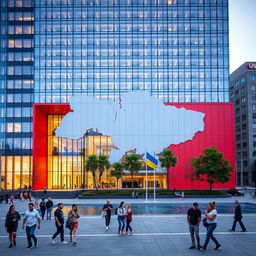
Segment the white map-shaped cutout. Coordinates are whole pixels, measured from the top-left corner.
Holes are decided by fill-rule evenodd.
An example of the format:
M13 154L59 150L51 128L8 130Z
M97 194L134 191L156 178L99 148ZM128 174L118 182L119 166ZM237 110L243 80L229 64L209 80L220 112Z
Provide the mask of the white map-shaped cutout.
M78 139L82 137L87 129L97 130L104 135L112 137L112 142L119 150L111 150L110 162L114 162L119 161L126 151L136 148L138 154L143 154L146 150L152 154L161 152L170 145L175 144L179 144L192 139L197 132L204 130L204 118L205 114L200 112L164 105L162 101L152 96L146 91L136 91L123 94L118 102L105 99L97 99L91 96L82 95L74 96L71 100L70 104L73 111L64 116L61 124L56 131L56 136L64 138L74 139Z

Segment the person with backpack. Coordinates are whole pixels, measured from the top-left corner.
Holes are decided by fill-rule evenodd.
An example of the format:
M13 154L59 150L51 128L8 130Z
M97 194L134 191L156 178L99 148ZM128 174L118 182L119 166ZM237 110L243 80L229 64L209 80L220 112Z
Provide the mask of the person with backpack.
M39 206L40 208L42 220L44 220L44 218L46 210L46 203L44 198L42 198L42 201L41 201Z
M118 235L124 235L123 230L124 232L125 224L125 217L127 213L124 202L122 201L116 211L116 213L118 216L118 221L119 225L118 230Z
M47 220L51 220L52 210L54 204L51 198L49 197L47 202L46 203L46 211L47 213L46 214Z

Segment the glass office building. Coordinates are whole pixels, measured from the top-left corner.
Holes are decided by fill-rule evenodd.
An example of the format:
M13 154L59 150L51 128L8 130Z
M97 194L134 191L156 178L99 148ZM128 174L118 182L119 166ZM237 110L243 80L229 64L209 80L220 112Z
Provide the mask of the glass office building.
M32 168L32 103L68 103L72 96L80 94L92 95L99 98L116 99L120 94L133 90L147 90L164 102L228 102L229 57L228 28L228 0L1 0L0 69L0 86L1 94L0 107L1 187L8 189L24 187L32 184L31 172ZM71 143L69 154L76 153Z

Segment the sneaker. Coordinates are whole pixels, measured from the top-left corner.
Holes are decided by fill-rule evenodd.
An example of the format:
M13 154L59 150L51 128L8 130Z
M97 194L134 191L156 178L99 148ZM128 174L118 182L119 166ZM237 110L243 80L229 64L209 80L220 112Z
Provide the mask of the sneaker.
M38 247L38 239L37 239L34 245L34 247Z
M16 240L14 238L13 243L14 248L16 245Z
M242 232L247 232L246 228L245 230L240 231Z
M197 250L200 250L200 244L197 248Z
M69 244L65 241L62 241L61 244Z
M200 250L206 250L206 247L204 246L200 246Z
M54 239L51 238L51 240L52 244L56 244L56 241L55 243Z
M75 242L73 242L72 245L75 246L78 244Z
M25 250L27 250L27 251L33 248L31 247L33 246L28 246L28 248L27 246Z
M10 243L9 248L12 248L12 243Z
M221 246L221 244L219 244L213 249L218 250Z
M196 249L196 246L192 246L190 247L188 248L190 249Z
M110 230L108 229L110 228L106 227L106 231Z

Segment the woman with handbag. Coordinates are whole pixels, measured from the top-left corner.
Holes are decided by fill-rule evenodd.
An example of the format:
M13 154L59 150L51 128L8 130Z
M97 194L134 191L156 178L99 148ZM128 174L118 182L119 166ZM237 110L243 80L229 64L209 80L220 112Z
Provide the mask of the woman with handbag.
M209 202L211 203L208 203L208 210L205 210L205 217L207 224L204 226L207 226L207 230L206 239L204 245L199 247L203 250L206 250L208 244L211 238L215 244L216 245L215 250L217 250L221 245L213 235L213 233L217 226L217 211L214 203L213 202Z
M68 220L70 227L70 240L71 244L73 241L73 245L75 245L77 244L76 239L76 235L78 227L78 218L80 218L80 215L76 204L74 204L73 203L72 208L68 213ZM72 235L73 233L73 237L72 239Z
M6 230L9 235L9 239L10 243L9 248L17 246L16 245L16 234L18 226L18 222L21 218L19 213L16 211L15 210L15 206L13 205L12 204L9 208L9 210L6 216L5 222L5 226Z

